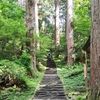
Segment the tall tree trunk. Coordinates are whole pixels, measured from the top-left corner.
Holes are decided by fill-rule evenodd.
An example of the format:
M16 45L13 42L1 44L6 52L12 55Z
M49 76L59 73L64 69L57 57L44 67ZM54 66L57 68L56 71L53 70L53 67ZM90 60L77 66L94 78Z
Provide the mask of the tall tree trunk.
M57 52L57 48L60 44L60 40L59 29L59 0L55 0L55 49Z
M35 22L35 32L37 37L39 37L39 30L38 17L38 11L37 0L34 0L34 10ZM40 49L40 45L38 41L36 41L36 47L38 51Z
M88 100L100 100L100 0L92 0L92 5L91 3L92 7L92 23L91 34L90 49L90 54L91 52L90 57L90 64L91 68L90 73L90 89L89 96Z
M26 46L28 47L28 51L32 57L31 61L32 59L31 63L32 61L32 65L35 71L36 71L36 61L35 57L36 59L35 55L34 51L35 51L34 43L34 39L33 35L35 34L33 34L34 28L33 30L34 26L33 27L34 23L33 25L34 21L34 0L26 0L26 26L28 30L26 34L26 37L31 39L31 40L26 42Z
M74 52L74 47L73 49L74 44L73 33L72 21L73 13L73 0L67 0L67 11L66 24L66 33L67 47L67 65L69 66L73 64L74 62L74 58L73 60L72 55Z

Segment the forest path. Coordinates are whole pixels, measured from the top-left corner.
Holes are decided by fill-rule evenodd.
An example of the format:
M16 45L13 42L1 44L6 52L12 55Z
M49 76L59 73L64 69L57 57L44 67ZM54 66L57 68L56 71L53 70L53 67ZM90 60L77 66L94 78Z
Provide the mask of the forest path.
M31 100L67 100L65 94L64 95L64 90L62 84L62 83L59 76L58 76L56 68L51 68L47 69L42 80L38 89L36 92L35 97Z

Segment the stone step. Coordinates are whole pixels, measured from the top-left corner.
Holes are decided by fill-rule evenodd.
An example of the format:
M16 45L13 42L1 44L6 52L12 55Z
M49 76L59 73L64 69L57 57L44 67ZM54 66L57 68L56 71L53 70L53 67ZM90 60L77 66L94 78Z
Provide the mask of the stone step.
M33 100L36 99L43 99L43 100L47 98L51 99L49 100L54 99L61 99L59 100L65 99L66 100L66 99L65 95L38 95L38 96L33 99Z
M52 88L50 89L41 89L40 92L47 91L54 91L59 92L60 90L60 92L64 90L61 88Z
M46 98L40 99L36 99L36 98L33 100L67 100L65 99L52 99L48 98L44 99Z
M58 99L63 100L61 99L66 100L66 98L67 97L63 96L58 97L60 96L56 97L58 96L54 97L53 96L47 97L45 95L43 96L37 97L32 100L36 100L40 99L45 100L43 99L48 100L49 99L50 100L54 99L52 100Z

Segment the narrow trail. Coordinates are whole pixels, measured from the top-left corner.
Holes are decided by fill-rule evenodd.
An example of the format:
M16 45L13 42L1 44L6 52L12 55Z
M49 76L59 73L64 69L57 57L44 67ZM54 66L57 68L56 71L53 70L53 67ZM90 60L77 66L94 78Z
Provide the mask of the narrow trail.
M35 97L31 100L69 100L67 99L66 98L66 97L64 93L64 89L63 88L62 83L57 73L57 72L56 68L51 68L47 69L41 82L39 88L36 92Z

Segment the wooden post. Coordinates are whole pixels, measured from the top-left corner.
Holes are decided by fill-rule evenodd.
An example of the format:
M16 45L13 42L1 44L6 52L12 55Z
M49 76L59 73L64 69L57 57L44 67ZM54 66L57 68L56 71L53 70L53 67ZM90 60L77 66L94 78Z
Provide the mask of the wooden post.
M84 67L84 76L86 89L86 92L88 92L88 81L87 68L87 55L86 50L83 58L83 62L82 60Z

